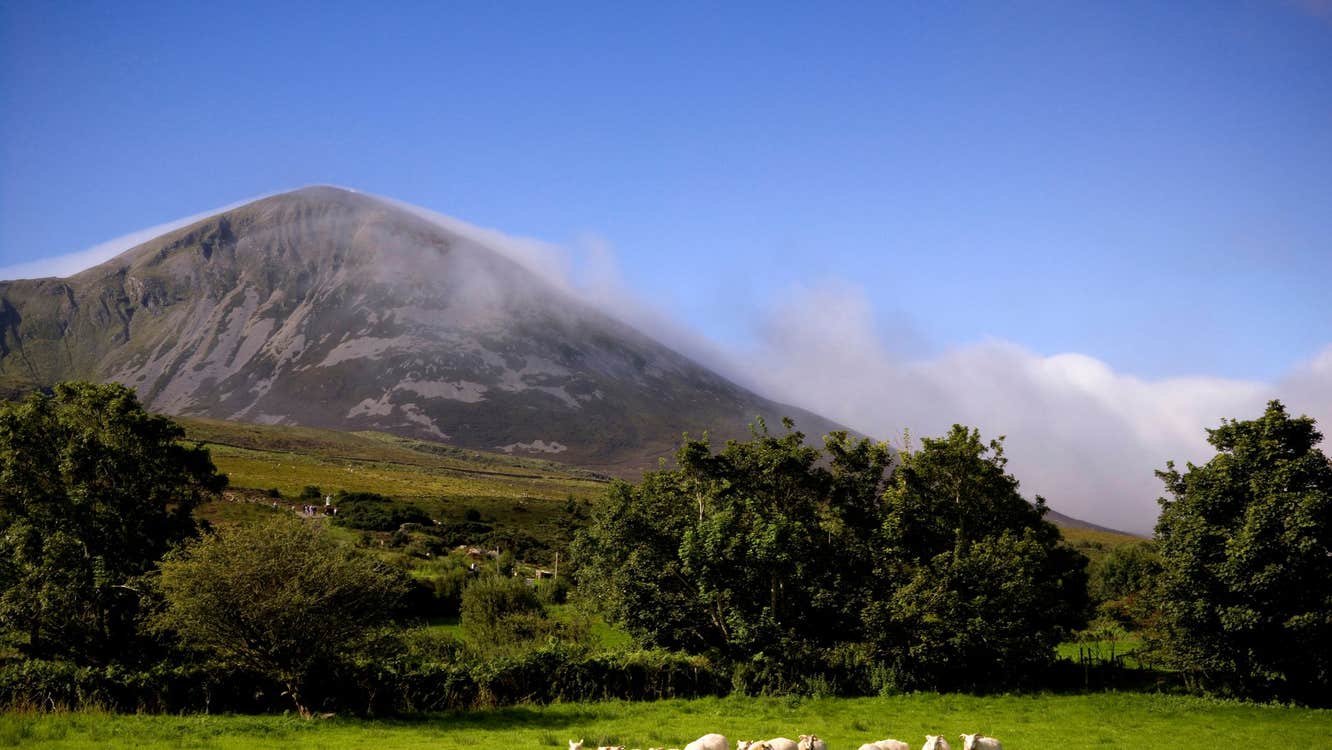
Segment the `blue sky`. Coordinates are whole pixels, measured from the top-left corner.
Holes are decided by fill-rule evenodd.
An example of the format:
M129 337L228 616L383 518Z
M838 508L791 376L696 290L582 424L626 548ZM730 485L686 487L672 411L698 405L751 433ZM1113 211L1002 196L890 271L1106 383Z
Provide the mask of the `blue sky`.
M1169 2L669 3L0 3L0 268L73 252L124 234L267 192L326 182L382 194L479 224L565 246L576 261L591 239L613 247L624 289L724 349L750 353L769 344L791 301L852 301L885 356L923 362L999 341L1039 358L1075 352L1147 383L1190 375L1277 384L1332 345L1332 306L1325 300L1332 271L1332 3L1327 0Z

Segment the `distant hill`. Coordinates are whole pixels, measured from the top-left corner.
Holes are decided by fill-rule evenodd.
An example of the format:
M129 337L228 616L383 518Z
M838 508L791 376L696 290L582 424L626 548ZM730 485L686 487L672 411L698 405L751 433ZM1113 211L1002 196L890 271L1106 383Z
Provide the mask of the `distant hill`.
M446 444L370 432L350 433L327 429L262 425L186 417L178 418L190 440L206 443L219 470L228 474L234 491L279 489L289 498L299 493L304 485L319 485L324 492L376 492L412 501L440 518L460 518L466 508L482 509L503 531L522 531L550 545L570 533L561 524L563 503L568 497L595 501L605 489L606 477L550 461L460 449ZM1046 518L1060 527L1065 539L1095 560L1105 556L1116 546L1142 541L1139 537L1100 527L1051 511ZM229 508L225 503L210 510L215 520L220 509Z
M1049 509L1046 516L1047 520L1062 528L1102 532L1140 539L1144 537L1092 523L1068 516L1052 509Z
M377 198L319 186L262 199L161 236L74 277L0 282L0 382L48 384L72 378L120 382L135 387L148 407L161 412L260 423L378 431L470 448L539 457L615 473L634 473L674 450L683 432L741 438L759 415L775 426L783 415L795 418L798 428L816 437L841 426L814 414L761 397L559 290L498 251Z

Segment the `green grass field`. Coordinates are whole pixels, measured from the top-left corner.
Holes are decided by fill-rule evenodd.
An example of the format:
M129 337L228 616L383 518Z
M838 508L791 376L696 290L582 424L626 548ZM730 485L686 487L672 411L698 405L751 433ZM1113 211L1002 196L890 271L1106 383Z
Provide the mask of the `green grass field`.
M288 717L110 715L97 712L0 715L0 746L32 748L229 748L340 748L413 749L466 748L473 750L521 748L566 748L568 739L584 739L589 746L621 744L631 748L678 747L706 732L721 731L731 740L816 733L834 750L854 750L863 742L892 736L919 746L928 732L956 738L959 733L981 731L999 737L1007 750L1081 750L1148 747L1166 743L1176 748L1260 747L1274 744L1286 750L1325 750L1331 746L1332 711L1249 704L1176 696L1108 693L1091 695L979 697L929 694L867 699L753 699L740 697L648 703L561 704L543 707L519 707L400 720L374 721L340 718L308 722Z

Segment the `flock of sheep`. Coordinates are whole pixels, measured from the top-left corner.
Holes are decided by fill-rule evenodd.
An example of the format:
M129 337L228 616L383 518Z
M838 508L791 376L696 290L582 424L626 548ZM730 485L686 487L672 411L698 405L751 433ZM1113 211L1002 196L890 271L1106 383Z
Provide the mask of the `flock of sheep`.
M736 750L828 750L827 745L815 735L800 735L798 742L783 737L760 741L737 741ZM686 745L684 750L730 750L727 738L721 734L709 733ZM1003 750L999 740L980 734L960 734L965 750ZM894 739L886 739L860 745L859 750L912 750L906 742ZM950 744L941 736L928 734L921 750L952 750ZM569 750L584 750L582 740L569 740ZM601 746L596 750L626 750L621 746ZM664 748L651 748L648 750L668 750Z

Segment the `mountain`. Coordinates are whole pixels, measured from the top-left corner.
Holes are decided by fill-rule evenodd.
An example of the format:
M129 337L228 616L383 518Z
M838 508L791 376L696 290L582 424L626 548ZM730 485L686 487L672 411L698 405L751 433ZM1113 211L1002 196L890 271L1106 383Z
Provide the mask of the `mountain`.
M48 384L73 378L120 382L135 388L146 405L160 412L262 423L379 431L625 473L650 466L677 445L682 432L741 438L756 416L775 426L783 415L812 437L841 427L817 415L763 398L582 302L477 238L380 199L336 188L314 187L261 199L158 237L73 277L0 282L0 381Z

